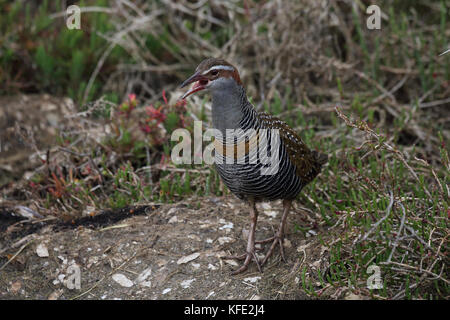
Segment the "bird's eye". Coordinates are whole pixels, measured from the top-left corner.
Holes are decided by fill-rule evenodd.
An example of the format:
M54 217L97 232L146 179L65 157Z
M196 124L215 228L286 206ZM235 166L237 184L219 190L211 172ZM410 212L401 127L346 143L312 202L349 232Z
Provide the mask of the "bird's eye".
M212 76L217 76L219 72L218 70L212 70L211 73Z

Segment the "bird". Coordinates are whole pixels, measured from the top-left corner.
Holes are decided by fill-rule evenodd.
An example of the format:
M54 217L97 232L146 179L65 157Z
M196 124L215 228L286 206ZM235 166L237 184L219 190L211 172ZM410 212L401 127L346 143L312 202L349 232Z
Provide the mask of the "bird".
M181 84L180 89L193 84L180 99L185 99L189 96L200 91L208 92L212 98L212 125L216 133L214 143L215 149L214 164L220 177L229 190L240 199L247 202L250 208L250 227L245 254L224 257L222 258L244 260L240 267L231 273L235 275L246 271L253 260L260 272L278 244L282 259L286 262L283 246L286 221L293 202L304 186L311 182L320 172L322 167L327 161L327 155L309 149L297 133L283 121L265 112L258 112L249 101L237 68L226 60L218 58L207 58L198 65L194 73ZM274 236L257 242L255 237L258 214L256 203L262 201L273 201L282 199L283 211L279 226ZM263 244L271 242L271 245L261 262L255 252L255 244L259 243ZM264 146L269 156L278 155L275 165L264 161L260 151ZM265 168L269 172L262 172Z

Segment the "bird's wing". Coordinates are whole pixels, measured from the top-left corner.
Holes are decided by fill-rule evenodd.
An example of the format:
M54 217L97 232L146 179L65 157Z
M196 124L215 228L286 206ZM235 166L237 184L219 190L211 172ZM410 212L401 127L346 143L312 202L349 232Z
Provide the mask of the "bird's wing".
M290 160L296 167L296 173L305 184L310 182L319 174L322 164L326 162L326 156L310 150L297 133L283 121L269 114L262 112L258 113L258 115L262 128L271 129L278 129L279 131L281 141L286 150Z

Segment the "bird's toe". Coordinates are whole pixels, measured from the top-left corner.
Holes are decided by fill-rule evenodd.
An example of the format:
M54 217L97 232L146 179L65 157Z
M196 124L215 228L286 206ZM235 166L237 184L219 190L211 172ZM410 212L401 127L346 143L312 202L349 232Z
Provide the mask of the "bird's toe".
M269 249L261 263L261 266L264 266L267 261L272 255L274 251L277 244L279 245L280 249L280 253L283 261L286 262L284 251L283 242L284 237L282 236L274 236L268 239L262 240L264 243L272 241L272 244Z

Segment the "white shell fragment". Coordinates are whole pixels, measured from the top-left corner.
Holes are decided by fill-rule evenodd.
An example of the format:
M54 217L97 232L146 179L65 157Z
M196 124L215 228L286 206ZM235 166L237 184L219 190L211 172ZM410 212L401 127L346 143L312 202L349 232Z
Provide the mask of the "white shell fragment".
M49 253L47 247L43 244L42 243L38 245L36 249L36 252L39 257L48 257L49 255Z
M185 256L179 259L177 262L178 266L180 264L184 264L196 259L200 256L200 253L194 253L187 256Z
M190 287L191 283L196 280L194 279L188 279L190 280L185 280L180 283L181 287L185 289Z
M152 271L150 267L141 272L135 280L135 283L140 284L144 283L147 279L152 273Z
M245 283L246 282L251 283L255 283L262 278L260 276L256 276L254 277L248 277L243 279Z
M124 287L131 287L134 285L133 281L132 281L125 276L125 275L118 273L112 276L112 279L120 285Z

